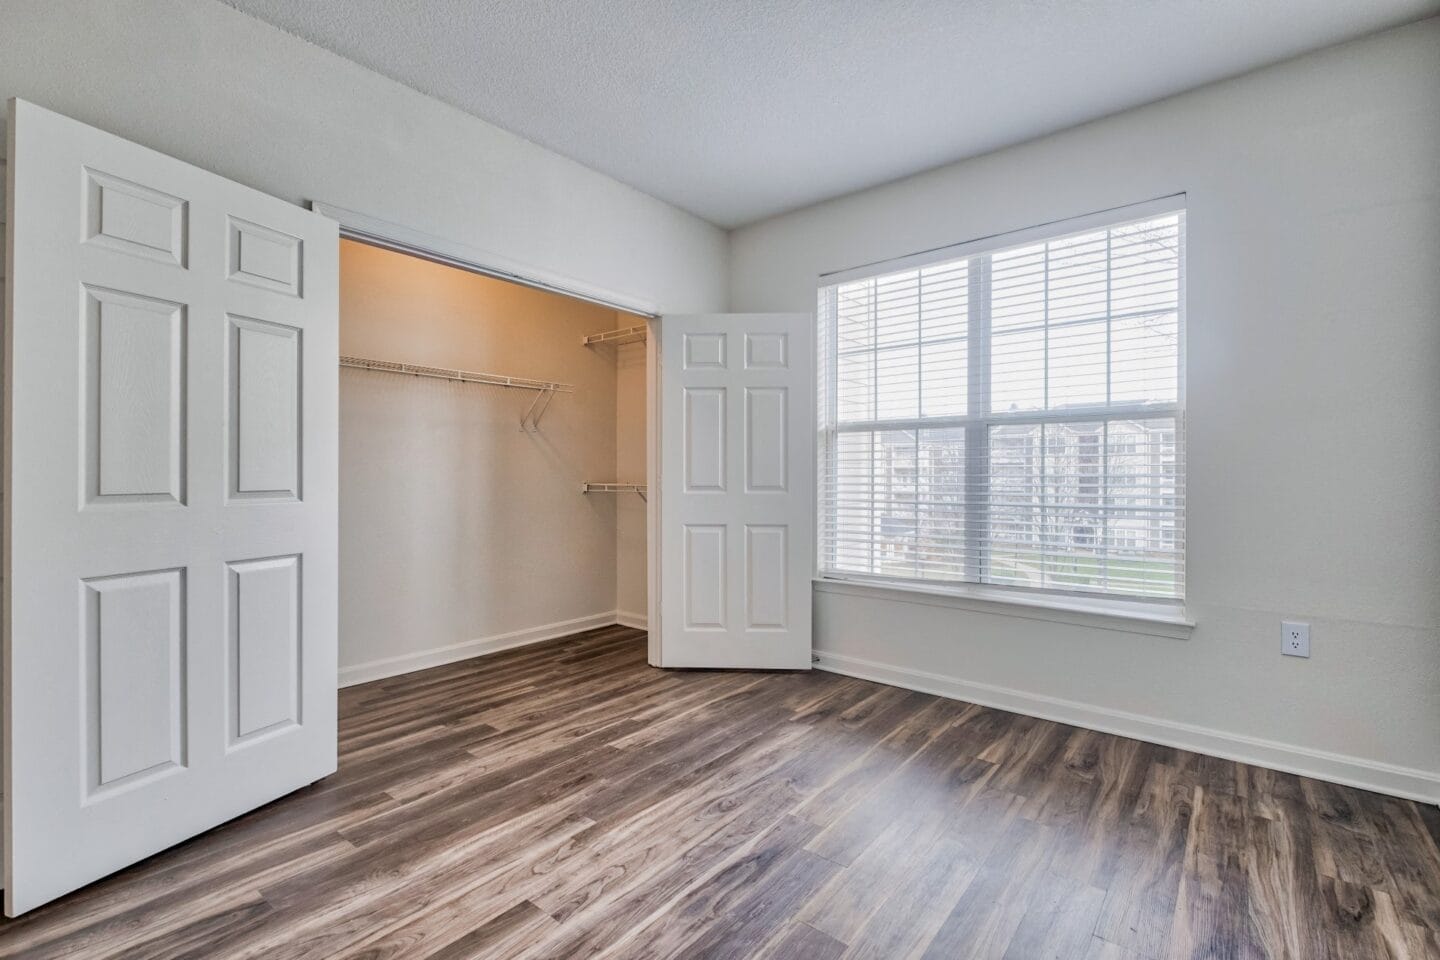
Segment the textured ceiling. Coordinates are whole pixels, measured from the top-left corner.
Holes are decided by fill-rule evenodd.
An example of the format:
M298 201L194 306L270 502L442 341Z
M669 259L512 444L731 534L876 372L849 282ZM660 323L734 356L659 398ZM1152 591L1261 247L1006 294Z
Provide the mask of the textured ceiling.
M508 0L224 0L233 6L727 228L1043 134L1345 39L1440 12L1438 0Z

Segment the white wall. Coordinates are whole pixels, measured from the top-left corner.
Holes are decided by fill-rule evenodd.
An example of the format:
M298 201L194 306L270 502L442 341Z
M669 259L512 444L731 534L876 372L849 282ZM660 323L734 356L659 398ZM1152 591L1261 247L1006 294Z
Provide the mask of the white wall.
M477 248L672 311L723 309L726 238L722 231L686 213L212 0L5 0L0 16L0 102L18 96L294 202L319 199Z
M828 592L817 594L817 644L828 663L1031 711L1440 799L1440 355L1440 18L1328 50L1052 136L743 228L732 235L732 310L813 310L817 274L1181 191L1188 192L1188 606L1199 625L1186 641ZM1280 618L1311 621L1313 659L1281 658Z
M355 682L485 652L502 646L614 622L617 588L617 497L581 493L582 482L612 478L617 454L616 364L612 355L582 346L584 335L611 329L618 323L613 310L343 240L341 247L341 354L565 382L575 389L552 399L537 431L520 431L519 420L536 395L508 389L347 369L341 373L340 464L340 660L342 682Z

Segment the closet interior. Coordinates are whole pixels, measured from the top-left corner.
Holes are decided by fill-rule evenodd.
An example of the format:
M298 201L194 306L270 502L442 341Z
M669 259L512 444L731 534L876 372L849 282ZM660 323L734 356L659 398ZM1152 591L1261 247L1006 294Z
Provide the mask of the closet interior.
M350 685L616 622L644 628L647 609L647 323L645 317L359 242L343 239L340 254L340 684Z

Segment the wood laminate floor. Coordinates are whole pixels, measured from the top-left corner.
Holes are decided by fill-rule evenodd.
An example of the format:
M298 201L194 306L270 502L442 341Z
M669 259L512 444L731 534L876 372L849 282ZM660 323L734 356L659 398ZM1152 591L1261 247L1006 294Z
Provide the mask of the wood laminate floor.
M338 774L18 920L0 923L0 955L33 957L446 959L523 957L962 958L1133 960L1140 958L1440 958L1440 856L1436 808L826 673L664 672L647 667L642 633L610 627L559 641L347 689L341 693L341 760Z

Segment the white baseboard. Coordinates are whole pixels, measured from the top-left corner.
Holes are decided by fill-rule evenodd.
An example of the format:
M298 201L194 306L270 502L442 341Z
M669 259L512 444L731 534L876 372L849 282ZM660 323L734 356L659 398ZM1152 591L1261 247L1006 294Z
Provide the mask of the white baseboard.
M344 667L339 670L339 684L342 688L540 642L619 623L617 612L612 610L587 616L467 641L460 643Z
M1440 775L1417 769L1407 768L1169 721L937 674L816 650L814 667L823 670L1149 742L1428 803L1440 803Z
M615 617L615 622L620 625L637 629L643 630L647 629L647 615L643 613L635 613L621 610L616 612Z

